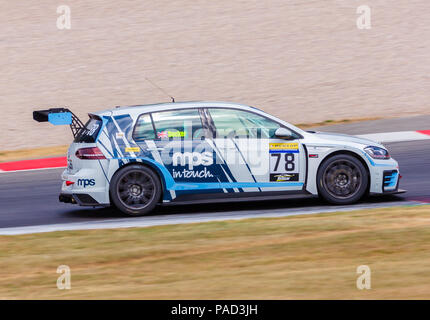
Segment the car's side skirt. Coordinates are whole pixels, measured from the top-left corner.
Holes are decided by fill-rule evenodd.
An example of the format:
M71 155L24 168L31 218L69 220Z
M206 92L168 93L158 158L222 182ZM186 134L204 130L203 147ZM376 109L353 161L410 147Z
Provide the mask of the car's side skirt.
M231 193L222 193L194 194L180 195L172 201L168 202L160 203L163 205L190 204L195 204L229 202L237 202L260 201L276 200L297 199L304 198L317 197L304 190L298 190L296 191L283 191L263 192L265 193L257 192Z

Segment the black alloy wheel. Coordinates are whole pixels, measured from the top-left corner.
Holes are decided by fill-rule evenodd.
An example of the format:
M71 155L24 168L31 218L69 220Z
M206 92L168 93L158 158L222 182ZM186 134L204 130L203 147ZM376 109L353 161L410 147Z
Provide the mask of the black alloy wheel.
M147 167L140 165L130 165L118 171L112 179L110 190L112 200L117 208L128 215L137 216L145 215L153 210L159 201L161 196L161 184L157 175L157 174Z
M368 174L363 164L355 157L345 154L341 154L331 157L324 161L319 169L317 177L319 195L332 204L350 204L356 202L362 198L368 188L369 180Z

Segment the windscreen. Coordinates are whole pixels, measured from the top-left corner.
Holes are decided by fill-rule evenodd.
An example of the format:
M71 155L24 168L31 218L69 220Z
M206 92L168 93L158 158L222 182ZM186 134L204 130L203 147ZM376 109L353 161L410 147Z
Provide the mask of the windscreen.
M74 142L79 143L95 143L98 136L98 134L102 127L102 120L97 117L92 116L85 125L83 129L79 132L74 141Z

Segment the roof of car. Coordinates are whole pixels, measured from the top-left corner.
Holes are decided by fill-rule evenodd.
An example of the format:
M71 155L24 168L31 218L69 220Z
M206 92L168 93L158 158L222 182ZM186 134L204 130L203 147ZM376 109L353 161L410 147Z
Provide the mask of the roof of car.
M118 106L114 108L94 113L95 114L102 115L107 113L111 113L115 115L127 114L134 113L151 112L187 108L210 107L214 107L235 108L252 110L259 109L245 105L241 104L228 102L210 101L188 101L184 102L175 102L159 103L142 105L122 106Z
M271 115L258 108L242 104L230 102L210 101L188 101L184 102L171 102L129 106L119 106L115 108L93 113L90 114L101 116L112 116L131 115L136 118L144 113L179 109L194 108L230 108L244 110L261 114L273 120L279 121L285 125L287 125L294 130L302 134L302 135L306 134L303 130L293 125Z

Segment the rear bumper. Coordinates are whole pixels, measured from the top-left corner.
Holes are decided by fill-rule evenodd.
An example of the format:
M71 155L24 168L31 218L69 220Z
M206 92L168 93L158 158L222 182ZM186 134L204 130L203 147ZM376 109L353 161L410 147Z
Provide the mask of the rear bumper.
M60 194L59 197L59 202L73 204L77 204L76 200L74 199L73 195L69 194Z
M93 207L100 206L107 206L102 204L101 204L94 199L91 195L85 194L67 194L61 193L59 196L59 201L63 203L76 204L77 204L81 206L89 206Z
M110 206L109 191L109 186L101 168L96 169L92 168L88 169L82 169L73 174L69 173L66 169L62 175L62 185L60 198L60 202L70 203L85 206Z

